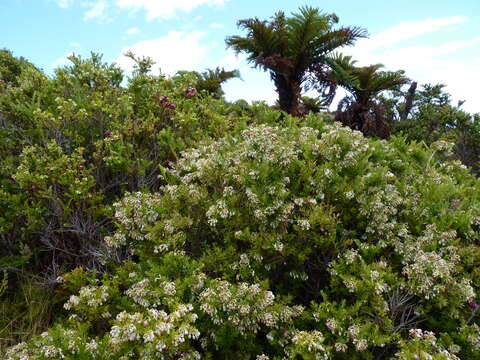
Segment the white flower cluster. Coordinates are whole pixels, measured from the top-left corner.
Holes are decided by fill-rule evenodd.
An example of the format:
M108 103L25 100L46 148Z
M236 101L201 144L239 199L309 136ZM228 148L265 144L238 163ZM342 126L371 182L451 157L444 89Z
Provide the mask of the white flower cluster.
M355 324L354 324L350 326L349 326L347 330L348 336L352 342L354 344L357 351L365 351L368 349L368 345L367 340L363 338L359 338L360 332L361 329L359 325Z
M235 215L234 211L229 209L226 203L223 199L220 199L213 205L207 210L206 215L207 216L209 225L213 227L217 224L219 218L220 219L226 219Z
M35 359L34 354L31 348L28 344L24 342L21 342L11 347L6 351L5 357L6 355L6 360L33 360Z
M103 305L109 297L108 287L104 285L99 286L89 285L81 288L78 296L74 295L70 296L69 300L64 304L64 307L67 311L80 305L85 305L91 307L97 307Z
M310 128L302 128L298 130L299 134L290 134L285 129L261 125L244 130L240 136L240 140L220 140L214 143L184 153L182 158L175 165L171 171L173 175L178 176L183 186L191 186L197 181L201 183L217 183L222 186L222 198L217 200L208 208L206 215L210 226L215 226L221 221L236 215L228 200L243 195L245 200L245 209L258 221L271 228L290 222L295 206L294 202L288 198L290 178L286 175L272 180L264 193L258 193L254 186L259 174L258 166L267 162L271 167L277 167L282 174L290 164L301 156L300 149L304 146L312 147L319 142L318 131ZM306 206L314 204L317 200L313 199L299 205ZM300 226L308 228L306 221L301 222ZM218 178L220 172L222 176Z
M157 220L159 216L155 206L159 203L160 194L150 194L139 192L130 194L128 192L125 197L121 200L113 205L115 210L115 218L119 228L114 235L105 237L105 242L112 247L118 247L126 244L127 238L137 241L148 239L147 228Z
M434 359L457 360L461 359L455 355L460 349L457 345L452 345L447 349L443 348L437 341L436 335L432 332L419 329L410 329L409 334L412 339L410 343L417 344L410 349L408 349L409 342L405 343L406 347L396 354L396 359L400 360L423 359ZM422 350L417 350L419 346L420 345ZM412 350L417 353L411 354Z
M455 146L456 145L452 142L450 142L443 140L438 140L433 143L432 142L431 148L436 152L443 152L447 153L444 155L452 155L453 153L453 149Z
M455 269L455 265L452 261L448 261L444 259L438 254L434 252L427 252L419 250L412 255L411 263L407 265L403 268L403 272L414 285L417 292L424 295L426 299L432 298L444 292L446 287L445 280L449 281Z
M175 353L186 341L198 339L200 335L199 331L193 326L198 317L193 311L193 306L190 304L179 304L175 310L169 314L162 310L153 309L148 309L146 313L129 313L125 311L118 314L110 331L110 340L113 345L117 345L130 342L140 342L152 344L152 348L157 352L162 352Z
M61 358L60 359L64 358L64 356L61 349L58 348L52 345L46 345L41 348L41 354L47 358L57 359Z
M327 353L323 343L325 339L321 332L316 330L311 331L296 331L294 332L291 340L297 353L302 353L300 354L308 353L314 359L322 360L330 358L328 353Z
M56 344L52 335L48 332L42 333L34 342L34 346L28 344L24 342L18 344L8 349L5 355L5 360L27 360L48 359L66 359L70 358L64 353L68 352L77 355L79 352L82 343L82 339L80 335L76 330L68 329L62 333L63 344L64 348L62 345ZM95 351L93 349L90 354L95 355Z
M383 188L371 188L368 193L364 193L356 199L360 204L360 214L365 217L368 222L366 229L366 233L379 238L379 244L385 246L388 241L394 239L399 231L396 217L398 209L403 202L402 197L394 184L388 184ZM368 178L369 174L363 177Z
M480 327L479 325L474 323L471 327L472 333L468 335L467 339L471 345L472 344L477 350L480 350Z
M199 295L200 303L200 309L211 317L212 321L216 324L229 324L235 327L241 334L245 334L249 332L257 333L261 326L269 328L275 328L302 314L303 308L299 306L293 307L279 306L275 302L275 297L272 292L262 289L260 285L256 284L241 283L234 285L226 281L219 280L215 280Z
M469 279L462 278L461 274L457 274L457 266L460 261L457 247L450 245L455 242L457 235L455 231L441 232L436 229L435 225L431 224L426 227L423 235L418 237L406 236L401 240L393 242L396 252L403 256L404 267L402 272L410 281L411 287L415 290L417 294L424 296L425 299L431 299L440 295L444 295L447 290L458 289L462 295L464 301L468 302L475 298L475 292L471 284ZM441 245L438 251L429 250L424 250L437 247Z
M415 328L413 328L409 330L409 335L413 338L427 340L432 343L435 343L436 341L436 337L434 333L430 331L424 331L421 329Z
M340 123L336 122L331 125L324 127L324 131L321 135L320 141L316 142L311 146L315 148L314 154L318 153L322 156L324 160L331 162L335 162L335 170L337 171L355 165L357 162L358 158L362 156L369 151L370 147L368 140L363 136L361 132L353 130L347 127L343 127Z
M270 357L264 354L260 354L262 355L258 355L256 358L256 360L270 360Z
M158 276L153 282L146 278L132 285L125 293L129 297L133 299L136 303L144 307L155 306L160 306L162 302L168 302L168 297L173 297L176 293L176 287L174 282L165 281Z

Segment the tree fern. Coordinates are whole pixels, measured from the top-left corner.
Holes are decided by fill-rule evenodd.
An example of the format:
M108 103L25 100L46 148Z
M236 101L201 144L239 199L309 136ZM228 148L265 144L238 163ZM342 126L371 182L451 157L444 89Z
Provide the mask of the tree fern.
M241 20L237 23L240 29L248 31L246 36L231 36L226 39L227 46L239 53L247 53L247 60L257 67L269 72L279 95L280 108L296 116L300 115L300 98L302 90L309 86L317 89L322 95L324 87L329 89L325 95L331 102L333 85L329 80L324 77L326 73L324 67L328 65L326 58L331 52L340 47L353 44L357 39L366 36L366 30L355 27L345 27L338 29L333 29L339 18L334 14L326 14L314 7L301 7L298 13L293 13L289 18L282 12L278 12L268 21L262 21L257 18ZM312 86L314 82L318 83L327 82L327 84Z

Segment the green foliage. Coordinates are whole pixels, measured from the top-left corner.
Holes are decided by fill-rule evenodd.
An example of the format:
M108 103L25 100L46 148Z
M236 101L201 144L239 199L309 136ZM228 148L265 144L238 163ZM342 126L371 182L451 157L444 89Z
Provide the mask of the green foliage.
M308 7L300 7L299 13L295 13L290 17L286 17L282 11L278 12L268 21L263 21L256 18L240 20L237 25L248 32L246 36L231 36L226 39L227 45L236 51L246 53L248 61L269 72L279 95L279 103L281 109L295 116L300 116L300 98L303 85L315 83L314 87L322 89L326 81L323 68L326 64L326 57L337 48L354 44L357 39L366 36L366 31L360 28L352 27L332 28L338 21L338 17L334 14L324 14L318 8ZM324 105L328 105L332 98L323 93L327 99ZM326 88L331 88L329 83Z
M0 49L0 88L3 86L18 86L18 79L20 75L24 72L31 70L38 71L34 66L25 59L21 57L19 58L14 57L12 53L6 49Z
M228 71L222 68L217 67L213 71L212 69L208 69L199 76L199 80L196 82L195 87L200 92L204 91L209 94L213 97L217 99L221 98L224 94L223 90L221 89L221 85L225 82L231 79L236 78L240 78L240 73L238 70Z
M336 55L329 59L329 63L332 69L330 74L335 80L338 85L346 89L351 94L339 102L335 120L362 132L366 135L371 135L385 138L389 136L390 132L385 117L385 108L377 101L379 94L387 90L397 90L408 81L403 71L391 72L393 71L379 71L384 65L378 64L362 67L356 67L355 62L350 56Z
M441 139L451 142L455 144L454 148L455 156L465 164L471 167L474 173L478 174L480 167L480 149L478 145L480 142L480 118L479 114L469 114L461 109L462 101L455 105L452 104L450 95L444 91L444 85L440 84L434 85L426 84L416 94L413 104L413 108L409 117L403 120L399 120L395 114L395 110L400 111L404 105L402 101L404 94L401 93L386 100L390 102L394 112L391 116L391 121L394 131L398 133L402 133L408 138L412 140L421 141L430 144Z
M104 275L77 270L62 277L62 291L70 295L63 307L70 315L42 335L8 350L6 359L76 358L81 359L175 358L306 359L476 359L480 355L478 345L478 275L474 264L479 264L480 183L457 161L451 161L450 144L440 141L430 147L417 143L407 144L401 136L385 141L367 139L360 133L336 124L327 124L311 113L302 123L288 117L279 125L267 124L255 125L184 151L175 164L163 168L164 184L155 192L130 192L114 204L116 231L104 240L112 250L128 249L134 256Z
M281 108L304 118L292 117L261 102L224 102L220 84L239 74L217 68L203 73L180 71L172 77L150 75L153 60L126 54L135 62L133 74L127 80L118 66L104 63L100 55L92 54L90 58L70 57L72 63L48 77L24 60L0 50L0 353L7 360L50 359L339 359L397 359L474 360L480 357L479 297L480 277L480 182L458 158L469 164L477 164L478 116L471 116L452 106L441 86L425 86L414 101L410 117L392 124L407 134L380 141L332 121L330 114L320 112L325 100L305 98L299 103L301 86L313 81L334 91L334 79L351 92L364 124L390 104L389 116L402 112L400 85L406 81L402 73L381 72L379 65L357 68L349 57L337 57L335 64L326 56L339 46L348 45L366 34L359 28L332 29L339 18L305 6L288 18L280 11L271 21L243 20L238 24L248 31L247 37L231 37L227 41L236 51L245 51L254 64L270 71L279 91ZM391 88L398 97L378 99L380 93Z
M338 55L330 59L332 70L332 74L336 79L339 85L345 88L359 103L366 104L379 95L382 91L399 89L398 88L409 81L404 75L403 71L394 72L390 71L378 71L384 66L381 64L377 64L364 67L355 67L355 61L348 56Z
M37 334L43 331L49 326L53 310L56 306L61 305L63 299L52 299L49 293L45 291L44 287L40 286L35 282L39 279L33 276L25 277L18 273L19 277L15 282L15 287L12 287L13 278L10 267L3 271L3 277L1 285L2 290L0 294L0 352L7 346L12 344L18 342L18 339L27 339L33 334Z
M199 80L193 73L180 73L171 78L148 75L153 62L149 59L132 57L136 62L134 74L124 83L122 71L118 67L103 62L100 55L92 54L90 58L70 57L71 65L56 70L54 76L49 78L22 59L15 58L7 51L2 51L0 61L0 78L8 80L0 83L0 254L0 267L10 272L9 291L4 292L7 307L10 300L23 309L22 297L11 290L19 287L21 282L38 284L48 296L52 296L57 278L60 274L79 266L103 272L113 263L126 256L125 252L114 252L103 244L103 237L112 232L111 205L127 191L156 191L163 184L162 169L180 156L181 152L195 144L220 137L229 132L234 133L246 127L254 118L260 122L274 122L281 115L262 104L244 107L228 104L219 97L221 83L234 74L222 71L214 72L220 79L208 78L217 85L214 95L205 90L193 95L185 89L194 89ZM7 319L1 319L0 328L11 328ZM44 323L48 323L49 312L46 310ZM15 336L7 338L6 343L15 341Z

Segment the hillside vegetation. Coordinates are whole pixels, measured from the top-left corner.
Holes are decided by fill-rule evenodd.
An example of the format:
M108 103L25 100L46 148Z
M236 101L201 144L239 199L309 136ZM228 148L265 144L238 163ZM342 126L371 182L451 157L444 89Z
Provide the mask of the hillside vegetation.
M480 358L480 183L478 179L478 115L467 114L453 104L441 85L425 85L417 92L403 88L409 81L401 72L380 72L380 66L357 68L350 58L334 55L319 68L304 67L309 76L318 75L325 96L315 99L301 98L297 90L283 97L277 106L241 101L225 102L220 84L240 74L217 69L202 73L182 71L171 77L151 75L152 60L131 55L137 66L128 79L115 64L104 63L97 53L87 59L72 55L71 64L48 76L24 59L2 49L0 59L0 354L6 360L51 359L256 359L475 360ZM334 115L324 109L337 85L352 90ZM251 59L276 75L281 60L256 56ZM364 33L360 29L348 28L346 44ZM246 44L238 37L231 37L230 44ZM243 21L244 28L266 25ZM327 30L339 19L328 17ZM277 79L277 91L284 91L281 81ZM275 27L284 20L277 14Z

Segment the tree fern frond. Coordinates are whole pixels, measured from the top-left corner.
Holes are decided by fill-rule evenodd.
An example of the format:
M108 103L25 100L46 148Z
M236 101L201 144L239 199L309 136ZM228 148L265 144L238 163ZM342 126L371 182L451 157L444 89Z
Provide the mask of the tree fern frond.
M329 102L332 97L336 87L332 78L325 78L330 76L326 70L326 57L336 49L343 46L351 45L359 38L367 36L366 30L355 27L345 27L338 29L333 29L339 18L334 14L326 14L315 8L307 6L299 8L299 12L288 17L282 12L278 12L268 21L262 21L257 18L242 20L237 25L248 33L245 37L233 36L226 39L227 45L236 51L246 53L248 61L265 70L269 70L278 92L281 108L293 114L299 114L300 95L305 84L321 91ZM354 79L349 74L344 74L346 84L352 83ZM318 82L319 86L311 86L314 80Z
M353 28L345 27L339 29L330 31L323 34L317 38L311 44L311 49L317 56L321 57L341 47L353 45L355 41L361 38L367 37L367 31L361 28Z

